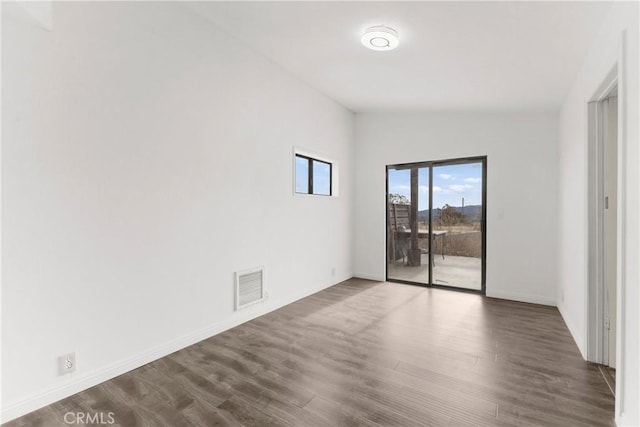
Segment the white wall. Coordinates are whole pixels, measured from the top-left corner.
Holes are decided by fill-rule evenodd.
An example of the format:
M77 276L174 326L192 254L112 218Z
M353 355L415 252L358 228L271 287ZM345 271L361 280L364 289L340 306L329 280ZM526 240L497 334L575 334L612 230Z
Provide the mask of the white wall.
M639 115L638 104L639 47L638 40L638 2L614 4L591 48L582 69L565 100L560 115L559 181L560 185L558 306L582 353L586 355L587 335L587 315L586 308L587 286L587 259L586 255L587 227L586 205L587 201L587 112L586 105L617 61L622 30L626 30L626 66L621 70L625 77L623 93L619 93L625 114L624 132L618 136L626 139L625 171L626 190L619 189L626 199L626 206L623 212L625 232L625 254L622 260L626 287L626 296L623 301L626 318L618 328L618 334L625 330L622 345L623 352L618 350L616 396L616 418L619 425L640 425L639 362L640 321L638 314L640 309L639 276L638 267L640 263L638 202L640 190L638 169L640 161L638 122ZM625 362L621 367L621 357Z
M487 295L497 297L554 305L556 300L557 244L557 113L451 113L394 114L356 114L356 226L354 272L355 276L385 280L385 165L403 163L487 155Z
M53 2L52 31L46 31L14 4L3 3L2 31L2 151L2 404L4 421L99 382L248 319L352 276L353 182L353 114L292 77L178 3ZM340 198L292 196L292 149L294 145L340 161ZM233 271L265 264L270 301L245 312L233 313ZM77 373L60 378L56 370L57 357L72 350L78 353Z

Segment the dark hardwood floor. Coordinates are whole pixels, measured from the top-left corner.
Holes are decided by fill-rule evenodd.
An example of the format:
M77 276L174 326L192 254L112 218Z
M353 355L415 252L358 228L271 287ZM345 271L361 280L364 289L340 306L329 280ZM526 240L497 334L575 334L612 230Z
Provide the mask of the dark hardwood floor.
M597 366L585 363L556 308L487 298L472 294L353 279L323 291L6 424L10 426L65 426L65 412L112 413L117 426L203 426L226 425L267 426L511 426L515 425L558 426L613 426L614 399Z
M613 368L607 366L601 365L598 366L598 367L612 394L615 396L615 376L616 370Z

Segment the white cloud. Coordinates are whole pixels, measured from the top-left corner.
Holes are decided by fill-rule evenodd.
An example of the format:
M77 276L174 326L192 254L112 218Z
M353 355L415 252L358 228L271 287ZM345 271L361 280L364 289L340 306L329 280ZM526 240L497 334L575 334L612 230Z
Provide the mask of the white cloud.
M481 178L473 178L469 177L471 178L466 178L464 181L466 182L477 183L481 182Z
M473 188L473 186L468 184L456 184L452 185L449 185L449 189L453 191L458 193L462 193L469 189Z
M425 185L421 185L419 188L420 193L426 195L428 195L429 189L429 187ZM441 187L437 186L433 186L433 192L436 193L442 192L443 190Z
M439 177L442 179L446 180L455 179L453 175L449 174L439 174Z

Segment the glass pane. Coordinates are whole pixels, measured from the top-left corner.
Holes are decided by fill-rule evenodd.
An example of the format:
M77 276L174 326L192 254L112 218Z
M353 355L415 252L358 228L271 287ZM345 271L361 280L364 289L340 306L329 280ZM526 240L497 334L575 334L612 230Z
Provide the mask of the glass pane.
M308 167L308 159L296 156L295 161L295 193L309 193L308 182L308 176L309 172Z
M482 287L482 210L483 167L482 162L440 166L433 168L433 245L433 284L478 290Z
M429 185L429 168L414 168L397 170L393 169L388 169L387 250L387 275L389 279L413 282L425 284L429 284L428 225ZM416 223L412 226L412 219Z
M330 195L331 183L331 168L329 163L313 160L313 194L324 195Z

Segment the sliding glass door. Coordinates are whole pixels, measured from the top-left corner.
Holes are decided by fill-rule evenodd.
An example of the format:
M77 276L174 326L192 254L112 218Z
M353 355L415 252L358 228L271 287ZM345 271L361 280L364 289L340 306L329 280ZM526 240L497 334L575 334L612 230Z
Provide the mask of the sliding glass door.
M484 177L484 162L476 161L462 163L433 165L434 186L440 191L434 192L432 202L432 228L436 244L434 255L433 284L469 289L478 291L482 290L482 269L484 230L484 206L483 199Z
M390 279L413 282L428 285L430 281L430 275L428 253L428 243L425 243L424 233L428 233L429 227L428 219L425 215L429 206L429 168L421 167L409 168L388 168L387 244L387 275Z
M486 157L481 157L387 166L387 280L430 286L447 287L480 292L484 292L486 233L485 221L486 203Z

